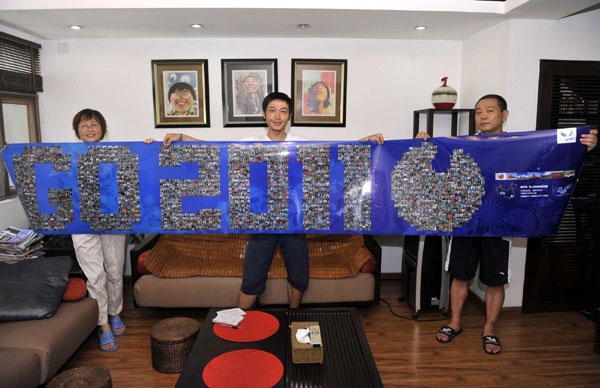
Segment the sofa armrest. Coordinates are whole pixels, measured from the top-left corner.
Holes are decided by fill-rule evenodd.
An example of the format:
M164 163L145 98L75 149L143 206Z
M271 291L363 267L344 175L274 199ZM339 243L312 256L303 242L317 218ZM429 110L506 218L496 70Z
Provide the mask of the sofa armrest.
M373 304L379 304L380 298L381 271L382 250L381 247L372 235L363 235L365 246L370 250L374 257L375 261L375 270L373 271L373 275L375 279L375 286Z

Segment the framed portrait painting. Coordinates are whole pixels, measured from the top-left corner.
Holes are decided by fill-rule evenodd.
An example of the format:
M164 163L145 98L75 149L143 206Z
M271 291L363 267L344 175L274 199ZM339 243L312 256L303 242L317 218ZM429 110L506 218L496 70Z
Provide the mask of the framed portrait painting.
M277 79L277 59L221 59L223 111L223 119L224 127L267 126L262 114L262 101L267 94L278 90Z
M291 126L328 126L345 127L346 115L346 93L347 71L347 60L329 59L292 59L292 91L294 103L294 112Z
M152 60L154 111L155 128L176 127L210 127L208 80L208 62L205 58L198 60Z

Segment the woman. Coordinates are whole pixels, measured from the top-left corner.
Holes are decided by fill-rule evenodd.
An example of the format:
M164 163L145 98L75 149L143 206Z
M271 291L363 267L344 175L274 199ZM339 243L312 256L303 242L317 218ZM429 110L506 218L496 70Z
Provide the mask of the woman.
M168 98L171 108L166 116L198 116L198 106L196 103L196 94L193 87L189 84L184 82L179 82L172 85L169 89Z
M90 297L97 300L99 308L98 327L100 346L102 351L112 352L118 349L118 344L114 337L125 333L126 327L119 316L123 307L123 274L125 239L125 235L108 234L104 235L96 234L73 234L72 238L78 262L87 279L87 286ZM102 140L106 133L106 121L100 112L90 109L84 109L75 115L73 119L73 128L77 137L84 142L97 142Z
M309 91L309 96L307 104L310 110L310 114L321 115L332 115L328 108L331 104L330 100L330 90L326 84L322 81L318 81L310 86Z

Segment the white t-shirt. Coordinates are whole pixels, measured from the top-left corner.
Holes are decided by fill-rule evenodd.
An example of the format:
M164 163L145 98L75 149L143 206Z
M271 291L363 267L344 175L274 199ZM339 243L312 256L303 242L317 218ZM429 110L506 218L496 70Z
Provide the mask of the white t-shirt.
M268 137L266 133L265 135L259 136L249 137L241 139L241 141L273 141ZM283 141L305 141L308 140L302 137L301 137L288 134L285 140Z

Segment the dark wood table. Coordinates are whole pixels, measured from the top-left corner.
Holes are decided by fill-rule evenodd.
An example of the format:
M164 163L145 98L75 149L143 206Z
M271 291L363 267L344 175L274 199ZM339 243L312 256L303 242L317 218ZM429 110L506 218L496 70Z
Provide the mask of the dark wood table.
M275 387L331 387L358 388L383 387L382 383L355 308L275 309L256 309L274 315L279 321L279 329L274 335L261 341L240 343L223 340L214 334L212 320L216 315L217 309L210 309L193 348L175 388L207 387L202 378L204 368L213 358L230 351L244 349L257 349L269 352L278 358L284 366L284 375ZM293 364L291 350L291 330L288 326L297 321L318 321L320 325L324 352L324 364Z

